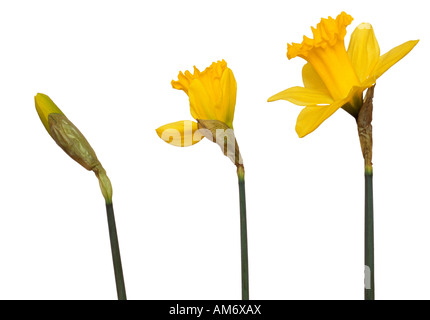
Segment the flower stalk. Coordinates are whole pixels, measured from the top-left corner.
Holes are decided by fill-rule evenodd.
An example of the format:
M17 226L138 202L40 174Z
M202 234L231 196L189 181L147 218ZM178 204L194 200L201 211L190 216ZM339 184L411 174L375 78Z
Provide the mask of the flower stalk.
M375 281L374 258L374 227L373 204L373 176L372 172L366 171L365 176L365 290L364 294L365 300L375 300Z
M120 252L116 226L112 201L111 203L106 202L106 208L108 225L112 256L117 293L118 300L127 300L123 273Z
M245 188L245 173L243 165L239 165L237 168L238 181L239 187L240 211L240 230L241 252L241 261L242 283L242 300L249 300L249 280L248 257L248 252L247 229L246 207Z
M372 86L367 91L361 108L357 118L357 125L360 142L365 165L365 249L365 289L364 294L365 300L375 300L375 282L374 259L374 223L373 200L373 177L372 154L373 141L372 134L372 121L374 86Z
M245 185L245 172L242 159L237 141L234 134L234 131L223 122L216 120L205 120L197 119L199 131L202 135L211 141L219 145L223 154L233 162L237 168L238 183L239 189L240 213L240 232L241 256L242 300L249 300L249 280L248 257L247 225L246 210Z

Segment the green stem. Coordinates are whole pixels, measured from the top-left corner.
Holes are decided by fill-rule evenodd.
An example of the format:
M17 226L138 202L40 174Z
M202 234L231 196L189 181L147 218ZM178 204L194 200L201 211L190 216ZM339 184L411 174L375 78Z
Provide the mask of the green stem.
M244 168L241 164L237 170L239 186L240 208L240 229L241 251L241 261L242 283L242 300L249 300L249 283L248 260L247 230L246 209L245 191Z
M373 205L373 173L372 169L366 167L365 176L365 300L375 300L375 281L374 262L374 228Z
M106 207L108 224L110 240L112 255L114 270L117 292L118 300L127 300L126 295L125 286L122 267L119 246L117 233L114 215L113 205L110 201L110 203L106 203Z

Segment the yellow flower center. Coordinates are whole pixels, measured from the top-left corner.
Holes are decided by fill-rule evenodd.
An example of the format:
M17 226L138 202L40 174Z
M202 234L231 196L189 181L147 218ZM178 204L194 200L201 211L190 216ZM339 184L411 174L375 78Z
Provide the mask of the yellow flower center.
M353 86L357 86L360 84L359 80L346 51L344 43L344 38L346 34L346 28L354 19L343 11L336 19L330 18L321 20L316 29L312 28L314 38L311 39L305 36L301 44L296 43L288 44L287 58L291 59L298 56L309 62L314 68L323 81L334 100L338 100L346 97L349 93Z

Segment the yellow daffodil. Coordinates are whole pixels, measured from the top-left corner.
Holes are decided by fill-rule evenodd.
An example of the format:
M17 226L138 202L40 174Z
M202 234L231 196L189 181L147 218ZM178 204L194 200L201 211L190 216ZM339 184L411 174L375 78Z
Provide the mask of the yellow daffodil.
M183 90L189 97L191 116L200 123L188 120L179 121L159 127L156 131L160 138L172 145L183 147L192 145L200 141L205 136L198 132L201 125L200 120L215 120L223 124L228 128L233 129L233 122L236 99L237 84L232 71L227 66L224 60L213 63L201 73L195 66L194 73L187 71L179 73L177 81L172 81L172 87L179 90Z
M354 19L343 11L337 18L322 19L316 28L312 28L313 39L304 36L302 44L295 43L288 44L287 58L291 59L297 56L305 59L308 63L304 65L302 72L304 87L293 87L283 91L269 98L267 101L286 100L298 105L305 107L298 116L296 128L299 137L303 137L315 130L318 126L340 108L344 109L353 116L357 117L363 102L363 92L374 84L379 77L411 51L418 41L408 41L382 55L372 27L369 23L361 23L352 34L347 51L344 42L344 38L346 34L346 28Z
M181 147L189 146L198 142L204 137L217 144L221 147L221 151L236 165L239 189L240 209L241 268L242 278L242 300L249 300L248 250L247 239L247 228L245 192L245 173L243 163L233 129L233 122L236 100L237 84L232 71L227 67L227 63L223 60L213 63L201 73L194 65L194 72L185 71L185 73L180 72L177 81L171 81L173 88L184 91L189 97L191 115L198 122L187 120L179 121L159 127L156 131L159 137L167 143Z

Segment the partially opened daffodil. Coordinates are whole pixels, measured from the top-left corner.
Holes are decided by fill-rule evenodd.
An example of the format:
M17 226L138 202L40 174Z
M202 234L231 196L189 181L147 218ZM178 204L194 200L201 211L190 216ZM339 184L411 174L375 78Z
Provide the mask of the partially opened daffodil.
M187 71L179 73L177 81L172 81L173 88L184 91L189 97L191 115L196 120L215 120L221 122L231 129L233 129L233 122L236 100L237 84L232 71L227 66L224 60L212 63L210 67L201 72L194 66L194 73ZM159 137L168 143L177 146L183 147L192 145L200 141L203 136L198 133L199 126L197 122L188 120L183 120L161 126L156 130Z
M189 97L191 116L197 121L183 120L167 124L156 129L158 136L166 142L174 146L185 147L198 143L204 137L218 144L224 154L236 165L239 185L240 213L241 262L242 280L242 299L249 300L248 252L247 247L246 209L245 194L244 169L242 160L233 130L233 122L236 100L237 84L232 71L227 67L227 63L223 60L212 63L208 68L201 72L195 67L193 73L187 71L179 73L177 81L171 81L173 88L184 91Z
M298 116L296 128L299 137L303 137L315 130L318 126L340 108L343 108L353 116L357 117L363 102L363 91L375 84L376 80L391 67L411 51L418 41L408 41L380 56L380 49L372 27L369 23L361 23L352 34L347 51L344 42L344 38L346 34L346 28L354 19L344 11L335 18L322 19L316 28L312 28L313 39L304 36L302 44L294 43L288 45L287 58L291 59L298 56L309 62L304 65L302 72L304 87L293 87L283 91L269 98L268 101L287 100L297 105L306 106Z

